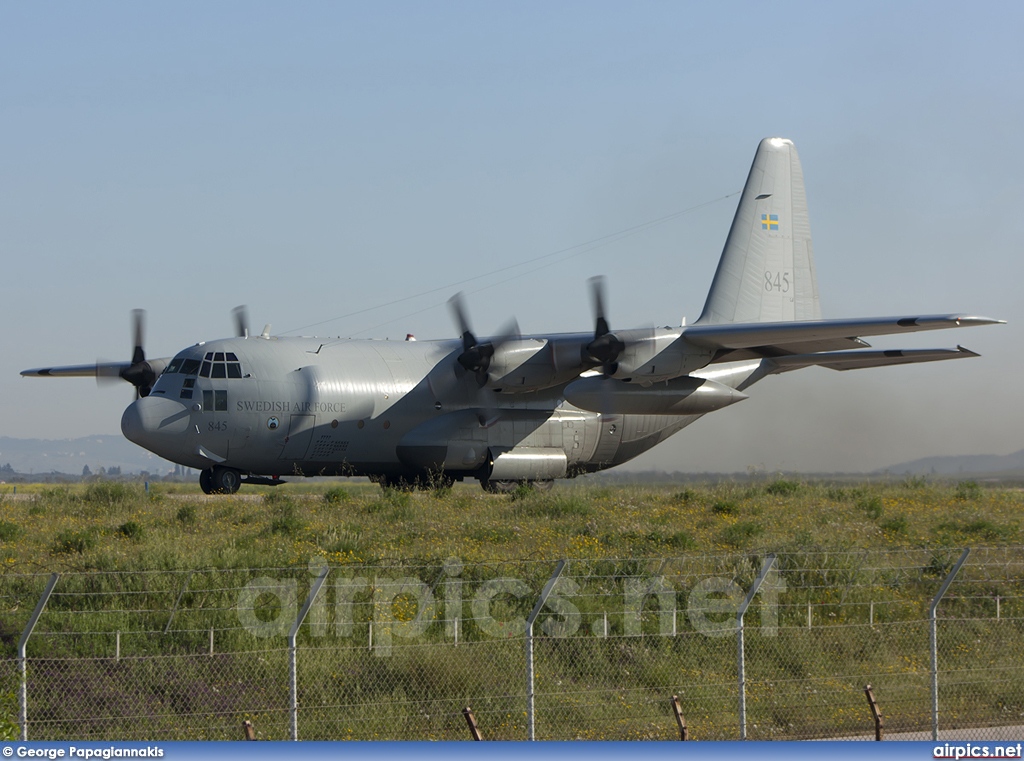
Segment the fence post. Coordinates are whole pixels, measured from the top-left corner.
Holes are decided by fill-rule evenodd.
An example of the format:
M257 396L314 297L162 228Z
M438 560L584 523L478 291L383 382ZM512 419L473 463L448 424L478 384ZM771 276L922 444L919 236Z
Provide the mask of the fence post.
M60 577L59 573L52 573L44 591L19 641L18 650L20 676L19 705L19 722L21 726L21 741L28 741L27 726L27 657L26 650L28 641L36 624L44 609Z
M947 576L931 603L929 611L930 627L931 671L932 723L932 741L938 741L938 666L937 643L937 608L952 582L967 559L971 551L970 548L966 548L953 568Z
M672 708L680 733L680 741L687 741L689 737L688 729L685 718L682 713L678 696L673 695L671 701Z
M535 605L526 622L526 641L527 701L528 740L535 741L534 666L533 630L533 625L543 606L547 600L567 562L565 559L559 561L553 574L544 587Z
M289 679L290 683L291 737L292 741L298 741L298 707L297 684L297 648L296 639L298 631L311 606L324 583L329 572L329 566L324 566L313 583L309 594L292 627L288 637L289 651Z
M745 671L744 634L744 615L775 561L776 555L772 553L767 556L758 576L738 610L736 619L737 623L738 669L739 699L740 727L740 740L747 740L746 718Z
M869 684L865 686L864 692L867 698L872 715L875 727L875 741L883 741L883 719L876 700L873 693L872 686Z
M482 741L482 737L471 708L468 706L463 709L463 714L466 720L472 737L474 741Z

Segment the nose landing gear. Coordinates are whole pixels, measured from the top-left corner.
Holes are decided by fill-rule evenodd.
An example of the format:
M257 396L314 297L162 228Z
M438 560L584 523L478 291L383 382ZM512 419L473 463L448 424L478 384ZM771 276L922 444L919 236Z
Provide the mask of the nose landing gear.
M237 470L220 466L216 466L200 472L199 482L202 490L205 494L233 494L237 492L242 482L241 473Z

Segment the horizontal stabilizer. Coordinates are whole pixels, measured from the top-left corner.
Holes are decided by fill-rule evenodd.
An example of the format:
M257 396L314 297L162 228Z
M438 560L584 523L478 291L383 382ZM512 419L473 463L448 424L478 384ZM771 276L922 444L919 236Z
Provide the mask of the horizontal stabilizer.
M963 358L978 357L977 353L960 346L954 349L926 349L837 352L824 354L804 354L775 357L770 360L778 369L772 372L779 373L811 366L819 366L841 371Z

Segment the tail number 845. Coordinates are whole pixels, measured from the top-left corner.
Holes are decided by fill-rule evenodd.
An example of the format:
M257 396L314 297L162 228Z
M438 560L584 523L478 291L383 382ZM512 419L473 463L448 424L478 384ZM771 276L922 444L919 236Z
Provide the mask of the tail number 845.
M788 271L784 272L776 271L775 272L767 271L764 273L765 279L764 287L766 291L773 292L788 293L791 289L790 273Z

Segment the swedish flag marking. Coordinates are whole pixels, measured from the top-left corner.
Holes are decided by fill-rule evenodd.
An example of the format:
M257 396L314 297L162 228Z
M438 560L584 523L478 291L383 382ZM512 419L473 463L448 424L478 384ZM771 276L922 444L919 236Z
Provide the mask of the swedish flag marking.
M762 214L761 217L762 230L778 230L779 223L778 222L778 215L774 214Z

